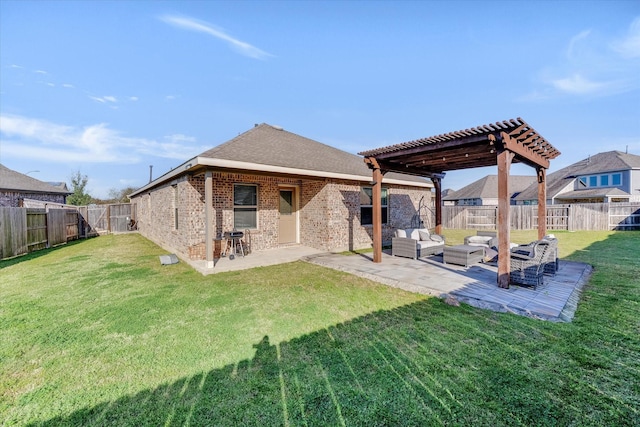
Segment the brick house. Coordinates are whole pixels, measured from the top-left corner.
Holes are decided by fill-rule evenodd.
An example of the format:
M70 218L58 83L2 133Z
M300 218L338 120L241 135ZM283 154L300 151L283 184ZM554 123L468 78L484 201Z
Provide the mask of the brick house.
M65 186L59 185L55 186L10 169L0 164L0 206L9 207L20 207L23 199L29 199L62 204L66 204L66 197L71 193Z
M224 232L237 230L245 232L245 241L252 250L263 250L298 244L329 251L360 249L372 246L372 229L371 172L360 157L267 124L260 124L246 132L187 161L132 193L130 197L135 209L139 232L166 249L194 260L206 260L206 235L214 240ZM394 228L408 228L415 220L420 206L431 204L432 183L418 177L389 172L384 178L382 191L383 213L383 239L390 241ZM207 194L208 181L211 193ZM214 245L214 256L218 256Z

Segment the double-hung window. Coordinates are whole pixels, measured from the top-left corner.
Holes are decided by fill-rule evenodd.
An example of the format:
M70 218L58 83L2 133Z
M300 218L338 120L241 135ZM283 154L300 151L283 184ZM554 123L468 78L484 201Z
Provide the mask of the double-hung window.
M373 225L373 189L370 187L361 187L360 198L361 225ZM382 187L381 192L382 218L382 223L386 224L388 220L388 190Z
M234 229L257 229L258 188L257 185L245 184L234 184L234 192L233 196L234 204Z

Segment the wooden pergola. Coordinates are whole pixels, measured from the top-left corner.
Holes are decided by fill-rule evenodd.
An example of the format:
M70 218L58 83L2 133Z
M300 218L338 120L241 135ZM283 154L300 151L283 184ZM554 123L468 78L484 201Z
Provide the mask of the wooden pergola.
M546 233L546 171L549 167L550 161L560 155L559 151L548 142L521 118L517 118L471 128L366 151L359 153L373 172L373 234L374 262L382 262L381 188L383 175L388 172L397 172L431 178L435 188L435 229L436 233L442 233L442 188L441 183L446 171L498 165L498 254L508 254L510 238L510 206L509 173L511 164L521 162L536 169L538 185L538 238L541 239ZM502 288L509 288L510 261L508 256L499 256L497 283Z

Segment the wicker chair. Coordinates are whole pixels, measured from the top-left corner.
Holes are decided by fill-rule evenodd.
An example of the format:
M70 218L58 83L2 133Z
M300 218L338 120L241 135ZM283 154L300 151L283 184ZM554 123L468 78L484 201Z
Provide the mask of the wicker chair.
M555 275L559 267L558 254L558 240L554 237L549 236L545 236L542 240L549 242L549 247L546 254L544 262L544 274L551 275Z
M547 240L539 240L526 245L514 247L511 251L511 262L510 283L522 285L533 286L534 290L539 286L543 284L546 257L549 251L551 242Z
M489 248L498 247L498 241L497 232L493 231L483 231L479 230L475 236L466 236L464 239L464 244L472 246L483 246Z

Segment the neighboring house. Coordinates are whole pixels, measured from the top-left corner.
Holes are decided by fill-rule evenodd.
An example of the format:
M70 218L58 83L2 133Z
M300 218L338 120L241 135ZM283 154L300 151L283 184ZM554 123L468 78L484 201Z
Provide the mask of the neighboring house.
M58 186L54 186L8 168L0 164L0 206L13 207L20 207L22 199L33 199L48 202L66 204L66 197L71 193L66 188L66 183L64 187Z
M455 192L453 189L444 189L441 194L443 199L442 204L445 206L451 206L455 205L455 202L451 200L446 200L444 199L450 196L453 196Z
M442 198L445 205L468 206L498 206L498 175L488 175ZM522 191L537 181L535 176L525 176L511 175L509 178L509 188L511 204L515 204L514 199Z
M547 175L547 204L594 203L623 202L640 202L640 156L617 151L610 151L594 155L557 171ZM537 183L524 190L516 199L517 204L537 204Z
M136 205L136 218L139 232L166 249L174 251L192 259L205 259L205 221L209 214L215 236L234 230L245 232L245 241L254 251L299 244L323 250L348 250L372 247L372 173L364 163L363 158L267 124L260 124L246 132L189 160L131 194L131 203ZM384 176L382 194L384 239L390 241L395 228L408 228L418 213L420 202L432 198L432 183L420 177L389 173ZM207 215L205 174L212 174L212 207Z

